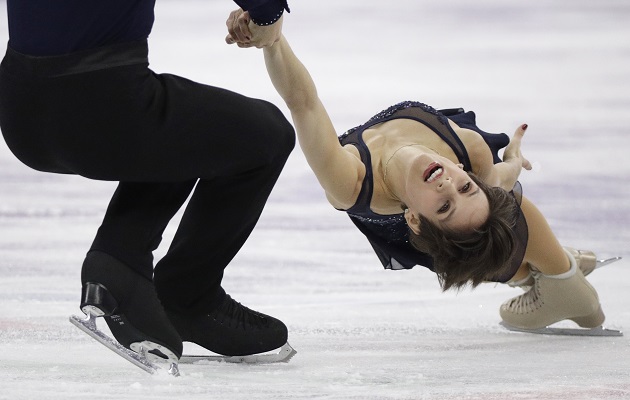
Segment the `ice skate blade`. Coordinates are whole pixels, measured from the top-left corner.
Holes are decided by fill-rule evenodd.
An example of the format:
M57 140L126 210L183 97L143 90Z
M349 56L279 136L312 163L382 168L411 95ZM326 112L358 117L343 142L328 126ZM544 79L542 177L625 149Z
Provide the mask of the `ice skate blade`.
M134 365L151 374L165 370L149 360L148 353L151 348L145 349L141 347L137 353L126 348L121 345L116 341L98 329L95 322L96 318L93 314L88 313L86 317L82 318L75 316L70 316L69 321L78 328L106 347ZM179 376L178 364L172 363L169 367L168 374L174 376Z
M605 337L618 337L623 336L623 332L618 330L610 329L601 326L594 328L573 328L547 327L535 329L529 329L514 327L503 321L499 324L511 331L536 334L570 336L582 336Z
M596 263L595 269L611 264L622 259L622 257L611 257L613 258L603 259L597 260Z
M240 356L205 355L182 355L179 363L188 364L211 362L243 363L252 364L272 363L283 362L287 363L297 352L287 343L281 347L278 353L263 354L259 354Z

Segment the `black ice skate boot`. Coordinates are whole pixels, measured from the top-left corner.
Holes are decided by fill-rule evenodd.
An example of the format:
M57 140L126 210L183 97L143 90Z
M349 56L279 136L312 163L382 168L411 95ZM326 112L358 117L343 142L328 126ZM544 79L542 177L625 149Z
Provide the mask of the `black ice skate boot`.
M110 255L97 251L90 251L86 257L82 270L82 296L80 308L89 317L103 317L116 340L125 348L137 353L140 357L130 354L135 361L123 354L125 349L116 349L114 343L106 343L108 338L103 334L87 333L126 359L149 372L158 368L154 366L153 361L168 361L170 374L177 375L177 363L182 354L182 340L166 315L156 293L153 283ZM136 361L149 364L149 368L139 365ZM71 320L76 325L85 330Z
M275 318L250 309L233 300L227 293L217 308L206 314L194 316L186 316L166 309L167 314L183 340L195 343L214 353L223 355L223 357L182 356L182 362L194 361L203 359L236 362L286 362L296 353L287 342L288 334L287 328L283 322ZM280 349L277 354L260 354L276 349Z

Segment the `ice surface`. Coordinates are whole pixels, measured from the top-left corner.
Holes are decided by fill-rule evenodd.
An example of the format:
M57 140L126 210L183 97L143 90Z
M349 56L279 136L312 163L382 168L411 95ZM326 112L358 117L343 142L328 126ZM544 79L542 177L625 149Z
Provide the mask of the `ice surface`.
M0 146L0 399L506 399L630 399L630 333L621 338L546 337L507 332L499 327L498 305L520 292L503 286L487 285L471 292L441 294L434 276L421 268L401 272L383 271L364 238L344 215L329 207L298 149L294 152L251 239L226 271L225 288L241 302L282 319L290 328L290 342L299 352L289 364L256 366L220 364L181 366L182 377L149 376L88 338L68 322L68 315L79 313L80 266L115 184L35 172L18 163L2 142ZM523 150L537 168L521 177L525 192L542 209L563 244L596 250L601 256L622 255L624 260L594 272L589 279L599 291L609 327L630 330L630 251L630 160L627 154L630 140L630 3L622 0L503 1L495 0L416 1L321 0L291 2L292 12L285 20L285 34L313 75L338 131L348 129L395 102L412 98L439 107L463 107L476 111L480 125L488 131L512 133L520 123L530 124ZM150 40L152 67L159 72L170 72L282 104L265 75L261 51L224 45L224 21L234 5L231 1L160 0L157 6L155 28ZM4 2L0 19L0 42L8 40Z

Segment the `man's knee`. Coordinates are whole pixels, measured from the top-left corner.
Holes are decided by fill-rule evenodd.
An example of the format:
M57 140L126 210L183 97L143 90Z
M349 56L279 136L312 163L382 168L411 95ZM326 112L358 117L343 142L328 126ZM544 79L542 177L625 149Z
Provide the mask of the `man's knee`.
M268 148L276 153L276 157L285 160L294 149L296 141L294 128L278 107L270 103L267 103L269 109L267 113L268 119L266 122L267 125L265 130L268 134Z

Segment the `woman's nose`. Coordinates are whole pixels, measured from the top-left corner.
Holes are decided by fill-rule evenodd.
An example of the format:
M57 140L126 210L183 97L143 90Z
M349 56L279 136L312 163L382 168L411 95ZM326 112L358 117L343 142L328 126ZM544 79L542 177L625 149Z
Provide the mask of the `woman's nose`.
M452 185L452 181L451 177L446 177L448 178L443 179L437 186L440 191L450 188Z

